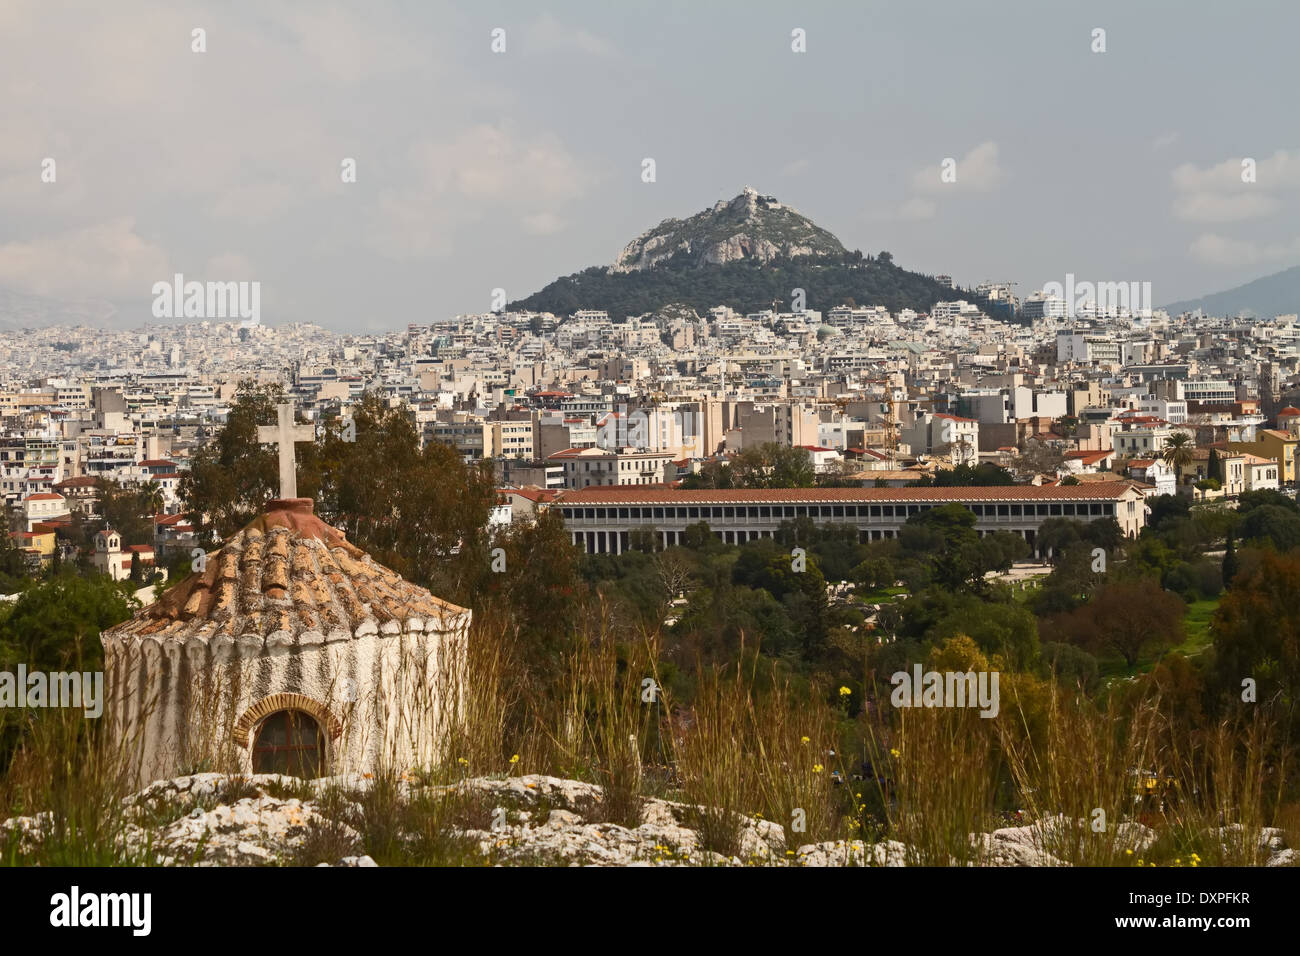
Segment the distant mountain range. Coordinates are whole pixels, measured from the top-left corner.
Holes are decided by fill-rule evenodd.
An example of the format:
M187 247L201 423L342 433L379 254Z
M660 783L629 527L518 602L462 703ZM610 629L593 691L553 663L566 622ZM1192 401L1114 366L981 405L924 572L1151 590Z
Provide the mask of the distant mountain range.
M114 317L117 312L115 305L103 300L91 300L72 302L19 293L0 287L0 330L7 331L43 328L62 325L101 328L115 327Z
M594 267L556 280L534 294L509 304L510 309L546 311L565 316L580 309L606 310L613 319L659 311L670 305L685 305L702 314L716 305L727 305L742 313L774 308L790 311L794 289L804 289L806 308L825 311L839 304L882 305L894 312L905 307L925 312L937 301L958 297L954 290L930 277L897 267L888 253L871 256L847 250L837 237L778 200L747 187L739 195L685 219L668 219L629 242L610 267Z
M1242 314L1270 320L1276 315L1300 313L1300 265L1227 290L1194 299L1177 302L1162 307L1172 316L1198 309L1209 315L1236 316Z

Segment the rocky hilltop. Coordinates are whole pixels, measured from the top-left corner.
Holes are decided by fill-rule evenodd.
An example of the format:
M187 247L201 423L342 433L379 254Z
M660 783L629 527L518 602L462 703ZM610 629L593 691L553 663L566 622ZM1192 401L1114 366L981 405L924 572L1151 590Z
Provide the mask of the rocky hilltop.
M804 289L806 308L825 311L843 304L882 306L891 311L907 308L924 313L937 301L960 297L961 293L929 276L899 268L887 252L874 256L848 250L837 237L776 198L746 186L739 195L685 219L669 218L626 244L611 266L594 266L555 280L531 295L508 304L510 310L550 312L563 317L579 310L605 310L614 321L655 312L674 302L703 315L720 304L747 313L776 308L792 309L793 289Z
M837 238L777 199L747 186L735 198L718 202L712 207L684 220L673 218L667 219L628 243L611 267L616 273L650 269L677 256L695 267L748 260L766 263L780 256L792 257L843 256L848 252Z

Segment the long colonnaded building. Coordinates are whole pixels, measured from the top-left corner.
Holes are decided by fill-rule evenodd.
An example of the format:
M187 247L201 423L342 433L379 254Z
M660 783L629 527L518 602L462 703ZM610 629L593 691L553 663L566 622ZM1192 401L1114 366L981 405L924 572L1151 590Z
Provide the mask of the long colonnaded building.
M630 548L629 536L635 529L652 529L664 547L682 544L686 527L703 522L726 543L737 544L774 534L783 522L805 517L819 524L846 525L856 528L862 541L896 537L908 518L925 510L956 503L973 511L980 535L1002 530L1021 534L1032 546L1041 523L1053 518L1086 521L1114 518L1126 536L1136 537L1144 526L1146 513L1143 492L1130 483L1119 481L1060 486L829 488L721 490L683 490L664 487L592 487L563 493L555 504L575 544L592 553L622 553Z

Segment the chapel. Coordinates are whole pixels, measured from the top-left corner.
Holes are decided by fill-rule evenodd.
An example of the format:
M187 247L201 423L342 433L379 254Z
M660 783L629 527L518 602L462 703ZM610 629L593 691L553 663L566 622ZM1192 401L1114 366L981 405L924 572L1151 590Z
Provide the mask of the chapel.
M292 443L306 438L289 432L281 447L281 486L291 494L268 502L264 512L213 553L196 555L193 573L129 620L101 634L105 655L105 714L142 782L206 770L247 773L279 772L309 777L428 766L438 761L446 735L460 714L463 668L471 611L442 600L375 561L314 514L312 499L294 497Z

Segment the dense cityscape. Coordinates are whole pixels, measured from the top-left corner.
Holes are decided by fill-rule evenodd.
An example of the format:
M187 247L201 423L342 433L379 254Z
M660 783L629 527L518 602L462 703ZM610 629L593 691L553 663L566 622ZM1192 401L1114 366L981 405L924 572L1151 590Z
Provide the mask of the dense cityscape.
M315 2L70 4L8 0L0 11L0 508L0 869L19 922L190 941L199 897L234 906L230 939L417 941L454 901L454 926L525 928L547 943L577 897L588 939L639 939L591 921L646 912L660 934L680 928L668 908L646 908L592 868L637 869L662 892L689 875L732 884L741 869L827 870L779 912L817 942L865 927L869 946L931 924L1036 938L1148 928L1228 932L1286 925L1285 876L1300 866L1300 243L1300 151L1286 133L1294 10L1280 0L1096 2L1070 12L1037 3L697 4ZM733 948L774 919L712 920ZM566 868L576 888L536 894L536 869ZM439 883L448 868L474 868L480 887Z

